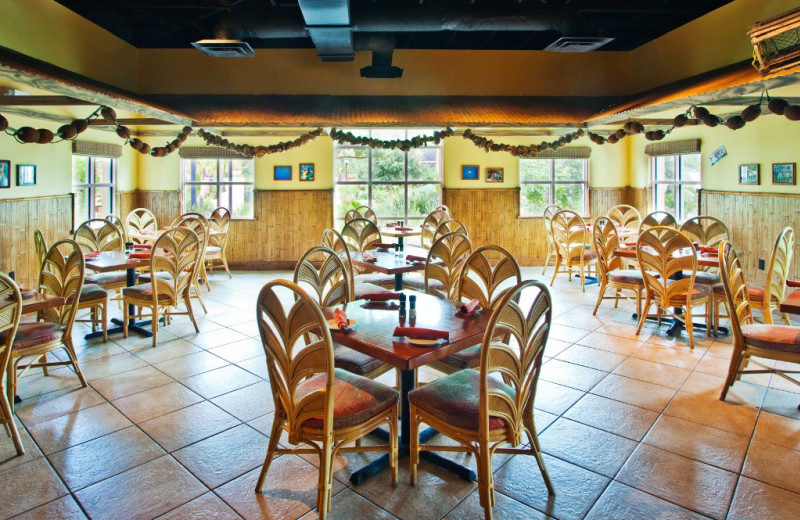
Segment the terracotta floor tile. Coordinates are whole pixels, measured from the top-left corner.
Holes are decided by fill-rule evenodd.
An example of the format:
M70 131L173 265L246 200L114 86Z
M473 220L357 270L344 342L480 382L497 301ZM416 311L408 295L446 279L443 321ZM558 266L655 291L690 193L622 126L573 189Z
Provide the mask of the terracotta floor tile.
M666 415L662 415L644 439L644 442L652 446L737 473L741 470L749 442L748 437L705 426Z
M259 356L264 356L264 348L260 340L250 338L245 339L210 349L210 352L232 363Z
M22 425L19 420L15 421L20 436L25 453L21 456L17 454L16 449L11 438L7 437L4 430L0 427L0 472L4 470L9 469L42 457L41 452L31 437Z
M544 452L585 468L610 477L614 476L636 446L635 442L583 424L561 418L551 425L540 437L540 443Z
M716 519L724 518L731 500L737 479L737 475L709 465L661 450L641 443L617 476L618 481L686 508Z
M29 427L29 431L45 454L49 454L96 438L133 425L128 419L107 402L100 405L85 409L49 420L37 423Z
M538 520L548 520L548 516L522 503L499 492L495 492L495 504L493 510L493 517L497 519L515 519ZM484 510L480 505L478 490L474 491L454 509L444 517L447 520L481 520L485 519Z
M86 378L89 380L99 379L143 367L147 365L144 361L129 352L122 354L103 359L88 361L80 364L81 370Z
M563 385L580 390L587 391L606 376L607 372L597 370L555 359L553 359L544 364L540 377L540 379Z
M80 410L101 404L106 400L91 387L81 388L52 393L25 400L15 406L14 413L28 426L40 422L48 420Z
M786 417L762 411L759 416L754 436L754 441L765 442L791 449L800 451L800 420Z
M209 399L256 383L262 381L262 379L235 365L228 365L221 368L202 373L188 378L182 381L184 385L205 398Z
M3 482L3 500L0 500L0 517L8 518L50 502L67 494L66 488L45 459L41 457L27 463L0 471L0 482Z
M664 409L676 393L673 389L618 375L612 373L592 389L591 393L630 404L653 411L660 412Z
M754 441L750 447L742 474L755 479L800 494L800 452L765 442Z
M656 412L592 394L586 394L583 398L565 413L565 417L584 424L639 442L658 417Z
M578 314L572 312L568 312L559 316L553 320L553 324L557 324L589 331L593 331L603 326L605 322L600 318L591 315L587 316Z
M784 519L796 517L800 506L800 495L795 493L744 477L742 477L736 491L728 518L732 520L762 520L767 518Z
M49 370L49 376L44 376L39 370L32 374L28 377L24 377L18 380L17 391L17 395L24 400L34 398L46 394L59 391L75 390L81 388L80 381L72 370L65 367L54 370Z
M690 373L689 370L635 358L629 358L613 371L614 373L620 375L674 389L678 389L684 382Z
M668 415L748 437L752 435L755 426L757 411L753 406L731 403L703 395L678 392L664 413Z
M569 348L572 343L567 341L563 341L550 337L548 337L544 355L548 357L555 357L568 348Z
M72 491L80 489L164 455L164 451L136 427L130 427L67 449L49 457L53 465Z
M563 413L583 396L584 392L570 388L554 383L540 379L537 386L534 404L535 407L550 413L558 415Z
M626 359L626 356L598 349L591 348L576 344L558 355L556 359L607 372L609 372L613 370Z
M634 333L636 332L637 324L625 324L612 322L606 324L598 329L598 332L626 339L635 338L641 341L646 341L652 334L651 324L647 324L643 326L638 336Z
M562 325L554 324L551 327L548 338L550 338L572 343L576 342L587 335L589 331L582 329Z
M253 469L262 465L266 454L268 441L267 437L249 426L242 424L174 452L173 456L207 486L211 489L242 475Z
M772 413L798 419L800 419L800 411L797 407L800 401L797 394L773 388L767 390L762 409Z
M327 519L334 520L368 519L383 520L394 520L396 517L382 509L350 489L345 489L331 498L331 508L327 514ZM313 520L319 518L316 509L302 516L300 520Z
M145 348L135 351L136 356L152 365L168 361L177 358L200 352L201 348L187 341L179 340L164 344L160 344L155 348Z
M190 341L201 348L208 349L212 349L219 346L229 344L237 341L249 339L249 336L228 328L222 328L200 334L191 338Z
M135 394L113 401L113 405L134 422L139 423L174 411L202 401L201 397L178 382L173 383Z
M143 391L147 390L173 382L173 379L149 365L142 368L100 379L93 380L89 383L104 397L109 400L114 400Z
M183 447L211 436L240 424L239 420L208 401L204 401L138 424L141 428L168 452L172 452Z
M537 431L539 434L543 431L553 423L558 417L558 416L544 411L536 408L534 410L534 420Z
M223 395L210 400L215 404L240 420L246 422L260 416L274 411L274 406L271 388L268 382L264 381Z
M631 355L632 357L671 366L689 370L693 370L703 357L702 353L695 350L666 347L645 343L638 348Z
M65 496L38 507L20 515L14 517L14 520L37 520L68 519L73 520L86 519L85 515L75 501L71 496Z
M237 520L242 518L219 498L214 494L209 492L159 517L158 520Z
M702 519L706 517L685 509L679 506L615 481L610 484L586 517L587 520L595 520L618 519L633 520L668 519L675 520Z
M495 486L496 490L520 502L556 518L567 520L582 518L607 486L610 479L556 458L545 455L544 459L556 493L555 497L549 496L538 467L533 457L516 456L495 473Z
M183 379L205 372L219 368L228 364L228 362L221 358L207 352L202 351L190 355L155 364L154 367L163 372L169 376L177 380Z
M208 490L170 456L163 456L76 492L75 496L92 519L149 519L164 513L197 497Z
M266 357L263 355L236 362L236 365L261 378L265 380L269 380L268 370L266 362ZM392 370L386 374L391 374L387 377L394 377Z
M611 335L595 331L579 340L577 344L603 350L625 356L629 355L639 347L645 341L632 335L626 338Z

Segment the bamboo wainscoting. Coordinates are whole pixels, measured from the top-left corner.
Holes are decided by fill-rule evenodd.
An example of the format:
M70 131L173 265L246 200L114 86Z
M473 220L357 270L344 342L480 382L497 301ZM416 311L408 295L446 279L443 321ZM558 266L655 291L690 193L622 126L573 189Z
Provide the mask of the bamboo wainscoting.
M800 195L794 194L710 191L702 190L700 200L701 213L718 218L726 224L731 234L731 241L739 253L748 282L764 286L765 271L758 270L758 260L763 259L765 263L769 262L772 249L780 231L787 225L793 226L796 232L800 231L797 225L800 221ZM796 279L800 276L800 241L796 239L791 267L789 271L789 278Z
M7 272L12 271L16 272L16 280L29 288L36 288L40 266L37 261L34 243L34 232L37 228L42 230L48 245L64 237L70 237L73 220L73 194L66 195L0 200L0 271Z

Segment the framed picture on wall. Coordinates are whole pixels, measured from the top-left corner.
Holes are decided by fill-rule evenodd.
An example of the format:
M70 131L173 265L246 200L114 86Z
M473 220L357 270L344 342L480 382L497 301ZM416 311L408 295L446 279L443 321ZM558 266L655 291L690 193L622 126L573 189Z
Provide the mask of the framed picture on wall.
M462 180L479 180L479 166L475 165L462 165Z
M772 163L772 184L781 185L796 185L796 178L795 169L796 163Z
M274 180L279 181L288 181L292 179L292 166L274 166Z
M486 170L487 175L486 178L486 182L504 182L504 169L496 167L487 167Z
M19 164L21 165L17 165L17 186L32 186L36 184L36 165L23 165Z
M0 188L10 188L10 160L0 160Z
M760 164L743 164L739 166L739 184L748 185L760 185Z
M315 167L314 163L300 163L299 168L299 181L313 181L315 177Z

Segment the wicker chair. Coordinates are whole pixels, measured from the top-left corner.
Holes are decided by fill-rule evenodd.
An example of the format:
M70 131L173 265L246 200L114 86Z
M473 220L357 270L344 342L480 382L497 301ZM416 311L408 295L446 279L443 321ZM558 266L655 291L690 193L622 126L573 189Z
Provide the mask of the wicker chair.
M641 223L641 215L635 207L623 204L612 207L608 212L606 216L613 222L623 228L638 230Z
M478 248L468 257L461 271L457 301L464 302L476 299L484 312L494 309L507 291L512 289L522 282L521 270L516 260L510 252L499 246L491 245ZM469 368L477 369L480 364L481 348L479 344L428 364L428 366L446 374L450 374L462 369Z
M505 294L494 311L483 338L479 370L465 369L439 379L410 392L408 396L410 407L410 481L416 486L420 451L460 451L475 455L477 463L479 498L487 519L491 519L495 500L491 457L496 453L532 454L539 467L549 495L555 494L544 460L534 421L534 401L552 316L552 302L547 288L541 282L531 280L520 284ZM418 433L420 423L429 425L459 443L459 447L420 444ZM523 447L523 434L530 445ZM503 380L490 375L502 374ZM506 337L507 341L498 341L498 337ZM526 486L536 485L531 480Z
M369 206L363 205L357 208L347 211L344 218L344 222L347 223L355 219L364 218L369 220L376 224L378 222L376 213Z
M552 232L557 253L555 269L550 285L552 286L558 273L563 272L567 273L571 282L573 267L578 267L582 289L585 293L585 275L597 261L597 252L588 249L589 241L589 233L582 217L572 210L561 210L554 215L552 222ZM563 262L565 270L558 270Z
M721 276L728 307L732 309L730 322L733 335L733 350L726 380L720 396L720 400L725 400L729 388L745 374L774 374L800 386L800 381L788 374L799 374L800 370L788 370L784 363L800 363L800 328L783 325L754 323L745 276L735 250L729 242L724 241L720 247ZM762 363L761 359L780 361L773 367ZM753 370L745 370L750 362L760 368Z
M110 214L106 216L106 220L110 222L119 228L122 234L123 240L124 244L125 243L129 242L125 225L121 219L116 215Z
M136 208L129 213L126 217L125 226L128 234L141 233L154 233L158 228L157 220L154 214L149 210L145 208ZM134 242L140 243L140 239L134 239Z
M34 242L37 259L39 265L39 269L41 269L41 265L47 252L47 245L46 240L43 233L39 228L34 231Z
M256 307L258 325L265 353L275 410L267 453L255 489L256 493L261 492L274 456L284 454L312 454L320 457L317 502L317 515L324 520L330 507L333 467L337 454L366 451L388 451L390 460L392 484L396 485L398 448L397 433L399 395L397 391L370 379L351 374L334 366L333 345L327 323L317 302L298 286L285 280L275 280L266 284L259 294ZM376 446L344 446L383 425L389 426L389 444ZM282 432L287 434L289 444L309 447L285 448L278 446ZM304 343L305 332L318 330L321 336L316 341Z
M152 345L156 347L159 319L163 315L165 324L169 322L172 315L188 315L193 323L195 330L199 332L191 304L190 291L193 277L195 279L196 265L200 257L199 240L197 234L189 228L181 227L168 230L155 241L150 261L151 282L123 289L123 297L124 303L140 307L140 312L135 316L129 316L129 305L124 305L124 321L123 328L124 336L128 338L128 323L130 317L143 318L143 308L150 309L151 324L153 336ZM178 312L171 310L177 306L181 299L186 307L186 312ZM167 276L160 275L163 271Z
M430 248L424 270L424 277L417 274L408 275L404 277L404 286L415 290L419 290L446 299L455 300L459 287L459 281L462 269L466 260L472 252L472 245L468 237L462 233L449 233L437 239Z
M421 238L420 244L422 248L429 249L434 241L433 237L438 227L443 221L450 220L450 213L438 208L427 215L421 227Z
M208 243L205 250L204 257L205 264L212 273L216 263L220 262L228 275L230 280L232 278L227 259L227 251L228 237L231 221L231 215L228 209L220 207L214 210L208 220L209 228L210 232L216 232L220 234L209 234ZM206 286L210 291L205 274Z
M121 230L115 225L104 219L91 219L81 224L74 233L74 239L80 246L84 254L93 252L124 251L124 239ZM97 284L107 290L119 290L127 286L127 275L125 271L112 271L114 272L98 273L87 276L86 282L90 284Z
M554 240L552 229L552 219L555 214L562 209L560 206L554 205L548 205L543 212L543 222L547 248L547 256L543 268L542 275L546 274L546 270L549 266L551 261L557 261L558 253Z
M86 387L87 383L79 367L72 340L72 331L78 307L78 302L84 279L84 258L80 247L74 240L64 239L52 245L45 256L39 276L39 292L59 296L66 300L63 306L46 309L39 312L38 321L21 323L17 330L7 368L7 395L12 412L14 407L13 400L17 392L18 378L31 368L40 367L44 369L56 366L70 366L78 377L82 386ZM47 361L46 353L62 349L67 353L68 361Z
M374 244L382 242L382 237L378 226L371 220L364 218L356 218L346 223L341 234L350 251L354 252L361 251L365 251L374 247Z
M13 344L20 321L21 316L22 300L21 294L16 283L4 273L0 272L0 299L4 300L9 299L14 300L9 304L5 304L0 310L0 382L4 381L13 348ZM24 449L7 396L0 386L0 422L3 426L7 435L11 437L18 455L24 455Z
M330 228L323 231L321 245L329 248L335 251L342 260L350 277L351 288L350 293L353 299L360 299L361 295L370 293L381 292L394 287L394 277L390 275L384 275L380 273L366 273L362 274L353 266L350 251L343 237L335 230Z
M655 226L665 227L677 229L678 227L677 221L673 215L664 211L655 211L645 216L641 221L638 231L640 233L643 231Z
M594 247L597 254L597 263L600 287L593 315L595 315L603 299L613 299L615 308L617 307L620 299L628 299L619 293L623 290L634 291L637 313L641 313L641 299L644 286L641 271L625 268L621 257L615 255L614 251L620 247L619 239L615 223L610 217L598 217L594 222L592 231ZM610 288L615 290L615 296L605 297L605 291Z
M454 232L463 234L469 236L469 235L464 225L460 222L454 219L450 219L448 220L442 221L436 229L433 236L433 242L445 234Z
M698 216L687 220L679 227L680 231L684 234L694 243L710 247L715 248L724 240L729 240L729 233L727 227L718 219L708 216ZM720 278L717 268L699 268L696 277L696 283L707 285L712 287L720 283ZM689 273L684 273L685 277Z
M190 213L183 216L173 223L173 227L187 227L196 233L198 237L200 250L198 261L195 266L195 272L192 276L191 286L194 290L191 296L197 299L205 313L207 313L206 308L199 284L199 279L202 278L208 290L210 286L205 268L205 257L209 236L209 224L207 220L204 216L198 213Z
M697 258L695 254L680 254L679 250L688 248L693 251L692 241L684 234L672 228L656 226L642 232L638 237L637 258L645 286L646 298L636 331L638 336L645 321L649 317L661 318L669 315L684 322L689 340L690 347L694 348L692 317L692 308L706 305L707 334L711 334L712 322L710 299L711 288L707 285L695 284L697 268ZM653 315L647 314L654 303L659 311ZM683 309L685 314L679 314L673 311L673 307Z

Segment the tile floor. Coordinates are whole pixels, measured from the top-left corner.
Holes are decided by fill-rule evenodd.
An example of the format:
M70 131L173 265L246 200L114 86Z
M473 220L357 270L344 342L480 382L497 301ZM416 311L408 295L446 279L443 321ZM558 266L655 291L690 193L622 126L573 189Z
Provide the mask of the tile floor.
M200 335L184 317L160 331L158 348L151 348L150 339L115 337L107 343L77 341L79 358L90 386L82 390L68 369L53 370L49 378L35 372L20 380L17 413L27 454L15 457L11 440L0 435L0 481L5 487L0 505L1 518L215 518L313 518L317 475L314 457L283 456L273 462L264 494L254 494L254 486L266 449L274 409L253 311L255 296L265 281L287 273L235 273L232 281L216 274L206 298L210 314L199 313ZM615 310L608 302L592 317L596 285L581 293L579 284L560 277L554 288L554 322L536 400L536 421L557 495L549 500L534 460L525 456L495 457L496 518L717 518L756 519L796 517L800 502L800 392L779 378L766 375L745 378L730 390L726 403L717 400L730 355L729 338L711 339L697 333L694 352L688 349L685 337L674 341L653 325L635 337L630 304ZM483 518L475 487L423 462L417 487L409 487L406 460L401 461L400 483L392 489L386 471L355 488L347 481L348 472L376 455L352 454L337 461L331 518L431 519L446 518ZM537 278L541 269L525 269L527 276ZM436 376L424 371L422 381ZM75 338L86 332L79 325Z

